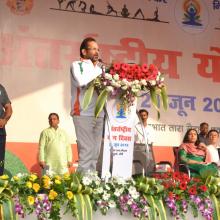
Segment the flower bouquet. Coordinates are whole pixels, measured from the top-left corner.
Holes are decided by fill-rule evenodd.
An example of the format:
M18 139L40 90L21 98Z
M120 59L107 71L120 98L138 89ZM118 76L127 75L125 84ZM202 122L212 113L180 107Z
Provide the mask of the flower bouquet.
M205 219L209 220L213 219L214 207L211 199L210 198L210 193L207 186L205 185L203 180L198 178L193 177L190 179L187 174L179 172L169 172L171 173L156 174L155 176L161 183L165 188L165 192L164 199L167 206L170 210L172 216L173 216L177 219L184 219L185 213L187 213L189 206L192 209L194 217L198 217L199 211Z
M128 108L133 105L135 100L140 96L142 92L150 93L151 100L153 104L159 113L158 104L158 100L157 95L162 98L162 101L164 109L167 109L167 104L168 100L164 83L164 78L155 65L152 64L148 66L147 64L140 65L134 64L119 63L115 63L108 68L100 75L90 83L84 97L83 104L83 109L87 109L95 89L99 95L96 102L95 112L94 113L96 118L102 110L105 104L108 97L119 97L123 104Z

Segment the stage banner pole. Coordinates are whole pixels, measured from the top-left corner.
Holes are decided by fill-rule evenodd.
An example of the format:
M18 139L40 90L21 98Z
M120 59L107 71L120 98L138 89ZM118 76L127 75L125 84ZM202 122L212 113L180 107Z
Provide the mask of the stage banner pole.
M134 105L128 108L124 105L121 102L118 98L114 99L115 98L109 98L106 105L106 109L107 115L105 123L105 130L103 151L102 174L102 178L109 176L109 172L113 176L119 176L125 178L131 177L132 173L133 152L134 144L134 133L136 118L136 101Z

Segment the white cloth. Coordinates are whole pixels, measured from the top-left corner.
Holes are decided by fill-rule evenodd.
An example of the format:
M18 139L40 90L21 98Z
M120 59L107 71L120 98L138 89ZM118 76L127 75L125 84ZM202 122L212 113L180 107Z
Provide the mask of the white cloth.
M218 163L216 164L220 165L220 160L219 156L218 151L219 146L215 147L217 146L212 145L208 145L207 148L210 154L211 158L211 162Z
M154 129L150 126L147 125L143 130L140 122L137 124L136 123L135 130L135 144L144 144L147 142L147 144L153 144L151 143L155 142L154 133ZM145 136L146 138L146 142L145 141ZM144 130L144 134L143 132Z
M94 114L95 104L98 96L95 90L91 101L87 109L85 110L82 109L82 105L84 96L87 89L87 85L94 79L102 73L102 70L98 64L94 66L90 59L84 59L80 61L76 61L72 63L70 73L71 71L71 116L76 115L81 116L79 115L86 116L94 116ZM99 115L99 117L104 117L104 115L103 110Z

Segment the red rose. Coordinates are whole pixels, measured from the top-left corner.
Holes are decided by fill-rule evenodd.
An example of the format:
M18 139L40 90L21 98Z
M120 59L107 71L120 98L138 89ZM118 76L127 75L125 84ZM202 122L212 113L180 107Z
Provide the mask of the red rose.
M158 72L158 70L156 66L152 64L150 64L149 69L150 72Z
M206 185L201 185L200 188L204 193L205 191L206 193L207 189Z
M164 187L166 189L170 187L170 184L166 183L168 182L163 182L162 184Z
M186 190L187 186L188 185L184 182L180 182L179 188L182 190Z
M120 70L121 66L121 64L119 63L115 63L113 66L115 71L116 71Z
M197 193L196 188L195 187L191 187L188 191L189 194L192 195L196 195Z
M174 180L179 180L180 178L180 173L178 172L174 172L172 176Z
M127 72L129 69L129 65L125 63L124 63L122 64L121 65L121 69Z
M144 73L148 72L148 68L147 64L143 64L141 67L143 73L144 71Z

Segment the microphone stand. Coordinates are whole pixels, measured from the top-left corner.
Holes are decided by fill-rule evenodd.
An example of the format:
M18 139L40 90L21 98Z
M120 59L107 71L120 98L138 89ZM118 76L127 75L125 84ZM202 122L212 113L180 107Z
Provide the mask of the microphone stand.
M110 156L109 161L110 159L109 171L112 177L113 165L113 159L114 155L113 153L114 149L113 148L112 135L111 128L111 124L108 112L106 108L106 106L105 104L103 109L105 114L105 118L107 125L109 137L109 143L110 147L109 152L110 150ZM106 66L105 62L104 64L100 58L99 61L98 65L102 70L102 74L106 73L105 72L105 68ZM95 90L98 96L100 95L98 94L100 94L98 90L97 89ZM103 151L104 153L104 150Z

